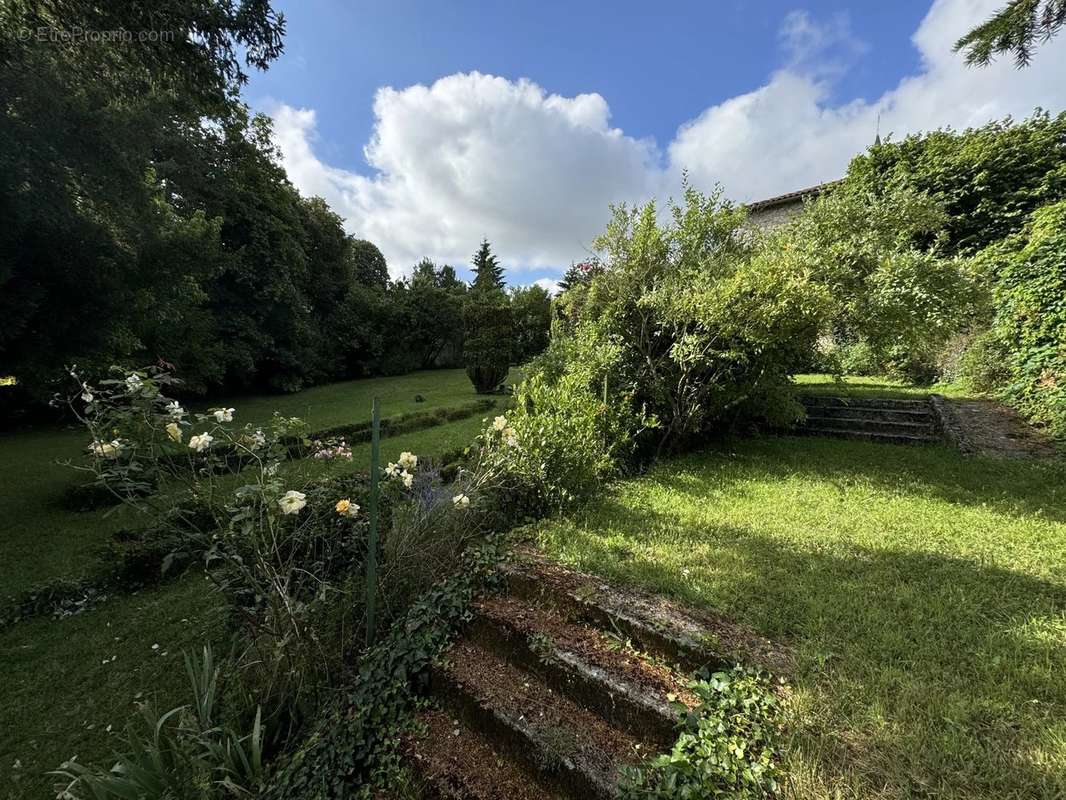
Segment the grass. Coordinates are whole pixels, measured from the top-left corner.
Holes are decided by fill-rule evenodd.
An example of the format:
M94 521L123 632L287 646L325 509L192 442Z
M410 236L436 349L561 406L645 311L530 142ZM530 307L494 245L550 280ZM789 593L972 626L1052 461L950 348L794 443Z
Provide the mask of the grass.
M1066 466L964 458L945 447L914 448L834 440L780 438L758 440L661 464L645 476L618 484L600 501L566 519L543 523L534 532L548 553L579 567L723 612L794 648L795 661L790 794L799 797L1061 798L1066 795Z
M204 590L204 577L192 575L154 590L113 598L87 613L60 620L42 618L26 621L0 633L0 670L4 687L0 709L0 798L51 798L54 779L44 774L73 756L87 763L107 763L115 748L121 747L119 736L136 712L136 703L146 701L163 710L190 701L181 651L196 652L206 642L218 639L221 624L213 610L217 601L212 592Z
M478 398L464 369L450 369L413 372L405 375L348 381L310 388L295 394L275 395L237 396L211 401L210 407L233 407L237 409L237 422L267 422L275 410L286 416L301 417L313 430L370 420L373 397L379 398L382 417L411 412L465 405ZM418 394L424 398L423 402L414 401Z
M76 513L65 508L63 494L81 478L57 460L78 459L87 441L83 430L56 427L0 434L0 479L13 500L0 520L4 557L0 559L0 600L55 577L76 577L87 571L99 550L118 529L140 523L124 510ZM369 420L373 396L381 399L382 416L467 405L477 398L463 369L415 372L408 375L351 381L313 388L297 394L237 397L214 401L211 405L237 408L237 422L266 422L275 410L289 416L301 416L312 430ZM438 453L468 444L462 438L480 423L480 416L383 441L406 441L405 450L420 447L423 453ZM355 465L369 464L368 446L355 448ZM414 402L417 394L423 395L424 402Z
M966 387L956 383L939 383L925 387L920 387L879 376L835 376L827 374L800 374L792 377L800 392L808 394L822 394L851 397L872 397L902 399L927 396L931 393L938 393L948 397L964 398L973 395Z
M118 530L133 520L125 511L84 513L71 512L64 504L64 493L80 479L72 470L55 462L60 459L77 458L85 442L85 435L70 430L50 429L0 435L0 480L9 499L4 513L0 518L0 540L3 544L3 556L0 560L0 601L48 579L59 577L76 577L84 572L96 557L96 552Z
M0 798L48 797L53 780L43 775L74 754L83 762L106 763L138 701L150 699L163 709L187 702L186 679L180 653L222 636L216 612L217 597L203 589L203 577L193 573L183 579L129 595L118 595L81 614L67 619L35 618L0 631L0 779ZM78 430L53 428L0 435L0 479L13 497L0 524L4 558L0 558L0 600L50 578L80 576L95 561L98 550L118 529L139 523L128 511L73 513L62 505L64 492L78 477L56 460L78 457L85 435ZM342 383L288 396L233 398L211 404L236 407L240 421L265 421L274 410L304 417L314 429L369 420L372 397L381 397L383 416L465 405L477 398L464 372L452 370ZM403 449L432 457L467 446L483 428L482 413L454 422L382 439L382 458L393 461ZM287 464L295 481L312 478L327 465L308 459ZM353 461L343 469L367 469L370 459L370 443L353 446ZM425 402L415 403L414 394L422 394Z

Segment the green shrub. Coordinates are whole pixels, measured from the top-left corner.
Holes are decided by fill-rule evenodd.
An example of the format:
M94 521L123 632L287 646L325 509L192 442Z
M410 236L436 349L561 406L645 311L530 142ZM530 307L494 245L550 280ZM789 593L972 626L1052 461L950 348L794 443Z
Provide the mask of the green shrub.
M502 292L472 292L464 308L464 323L465 335L463 348L466 371L478 394L492 393L504 382L509 371L512 352L512 312Z
M792 259L782 258L775 241L756 240L744 227L744 212L721 200L720 191L706 196L686 186L683 205L672 205L667 223L659 223L653 204L638 209L616 208L605 233L595 241L603 269L591 279L576 327L578 342L594 342L617 351L616 362L607 376L605 394L627 399L635 419L654 419L656 426L643 426L638 439L647 452L657 453L682 447L688 442L756 418L785 423L797 413L788 396L789 374L809 359L828 307L828 296ZM574 352L580 360L585 344Z
M884 374L918 383L929 383L937 377L937 357L950 337L968 328L985 307L983 287L969 260L940 257L916 243L935 241L947 220L940 205L929 196L900 187L875 193L846 184L812 202L791 224L776 232L772 240L780 251L779 257L811 275L811 280L823 286L832 300L827 331L838 344L841 368L847 374Z
M1066 200L1036 210L1023 231L988 248L976 260L992 278L994 312L993 335L998 342L993 346L1004 353L1008 378L999 386L1003 396L1034 422L1047 426L1054 437L1066 437Z
M842 345L838 350L839 356L839 363L842 374L865 376L877 374L882 370L882 366L867 341L861 340Z
M956 375L958 380L965 384L969 389L977 393L987 394L996 393L1010 381L1009 356L1005 343L990 330L971 336L968 340L964 351L959 355Z
M782 719L781 706L766 677L738 667L729 672L720 672L692 682L689 687L700 702L690 710L679 702L674 705L681 714L681 732L671 751L653 759L645 766L624 773L620 794L622 800L710 800L715 799L744 800L777 797L781 775L781 739Z
M478 441L479 460L484 469L499 475L497 497L505 506L512 521L556 511L599 490L604 480L615 475L633 453L639 433L656 422L634 410L631 396L619 393L611 378L619 372L620 347L580 331L574 336L555 340L548 351L532 363L526 378L517 386L513 407L506 416L498 415Z

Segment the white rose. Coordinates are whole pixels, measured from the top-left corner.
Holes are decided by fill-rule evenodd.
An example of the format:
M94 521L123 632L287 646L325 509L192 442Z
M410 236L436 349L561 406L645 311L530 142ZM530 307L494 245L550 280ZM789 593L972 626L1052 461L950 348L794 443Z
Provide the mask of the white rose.
M176 420L180 419L185 415L185 411L177 401L172 401L166 405L166 409L165 409L169 416L170 416Z
M258 429L248 437L252 449L256 449L262 447L266 444L266 437L262 430Z
M413 475L404 470L401 474L401 476L403 483L406 488L411 488L413 481Z
M176 422L172 422L167 424L165 429L170 439L175 442L181 442L182 438L182 431Z
M400 466L407 470L412 471L417 467L418 457L410 452L406 451L401 453L398 460Z
M300 510L306 506L306 494L293 490L286 492L278 502L279 507L284 515L298 514Z
M203 452L210 447L214 439L210 434L205 432L205 433L192 436L189 441L189 447L199 452Z
M217 422L221 423L226 422L230 422L234 419L235 408L219 408L221 409L216 409L212 412Z
M386 467L384 471L387 476L391 477L395 477L400 474L400 468L397 464L390 462Z
M467 508L470 504L470 500L468 496L464 494L460 494L453 497L453 504L455 508Z
M143 381L141 377L135 374L132 374L127 377L125 381L128 391L135 393L140 391L143 387Z
M499 415L501 416L496 416L493 422L493 428L497 431L502 432L507 426L507 421L505 416Z

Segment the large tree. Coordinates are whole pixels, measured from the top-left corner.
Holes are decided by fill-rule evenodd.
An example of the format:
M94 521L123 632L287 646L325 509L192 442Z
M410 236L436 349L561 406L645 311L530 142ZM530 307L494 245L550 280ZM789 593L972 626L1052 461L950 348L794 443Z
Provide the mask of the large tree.
M389 274L386 260L377 246L367 240L352 239L349 246L349 257L353 267L355 280L365 286L383 289L389 284Z
M49 379L70 361L102 365L162 346L167 352L211 353L194 343L217 341L203 312L208 284L225 266L217 217L175 191L169 174L182 155L200 155L199 141L240 107L235 92L246 78L244 67L263 68L280 53L283 20L263 1L187 0L181 3L71 0L44 3L15 0L0 7L0 214L0 313L6 318L0 338L0 359L30 392L47 397ZM112 42L36 36L38 30L66 33L123 30L156 32L155 39ZM198 162L206 183L224 164Z
M502 291L504 286L503 273L503 268L499 265L497 257L493 254L488 240L484 238L473 258L472 269L474 276L472 287L475 291Z

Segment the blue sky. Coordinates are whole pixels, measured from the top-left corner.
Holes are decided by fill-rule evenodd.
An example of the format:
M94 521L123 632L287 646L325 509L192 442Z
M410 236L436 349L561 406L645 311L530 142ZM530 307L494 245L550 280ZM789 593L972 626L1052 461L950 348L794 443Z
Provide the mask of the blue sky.
M758 87L783 60L779 28L786 15L802 7L819 20L845 15L855 35L877 53L875 58L862 59L834 89L835 99L875 98L918 65L918 52L908 39L928 9L929 2L868 3L857 13L846 2L697 2L650 4L646 2L343 2L339 0L276 3L287 19L286 53L265 73L255 74L246 95L261 107L273 100L317 110L321 155L337 166L353 170L368 169L360 149L351 145L368 140L373 126L372 101L378 87L430 83L442 76L475 70L512 79L531 78L547 90L566 96L595 91L610 100L612 123L634 136L669 142L680 123L699 114L707 106Z
M682 169L703 189L720 182L734 200L751 200L839 176L852 156L872 140L879 113L883 132L902 134L949 124L960 128L1009 113L1026 117L1037 104L1059 111L1066 99L1060 80L1066 60L1061 42L1053 42L1024 74L1003 63L981 73L964 67L950 44L1002 0L909 0L890 4L822 1L689 3L433 2L346 3L335 0L275 3L287 16L286 52L267 72L254 75L244 95L255 108L273 114L287 170L302 192L323 195L347 220L348 229L379 244L397 275L423 255L462 266L482 235L491 238L517 284L555 277L571 261L585 257L611 203L674 195Z

